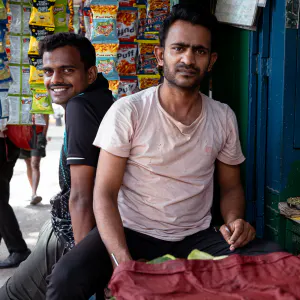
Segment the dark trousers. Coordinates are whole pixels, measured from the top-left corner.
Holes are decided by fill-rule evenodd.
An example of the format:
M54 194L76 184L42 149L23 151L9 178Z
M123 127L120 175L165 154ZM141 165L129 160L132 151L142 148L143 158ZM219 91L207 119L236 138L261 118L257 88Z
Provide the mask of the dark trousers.
M27 250L27 246L22 236L19 226L18 222L12 208L9 204L10 190L10 181L12 177L13 173L13 169L18 158L20 150L8 139L0 138L0 242L2 238L3 238L10 253L15 252L22 252Z
M56 265L52 273L48 278L49 281L46 300L74 300L79 299L86 300L97 291L97 299L103 299L103 291L108 283L112 273L112 267L110 258L98 232L96 227L88 235L88 236L62 258ZM167 254L171 254L178 258L186 258L192 250L197 249L208 253L214 256L235 254L250 255L257 255L280 251L283 251L277 244L257 239L250 243L245 247L231 252L228 245L220 233L211 228L201 231L178 242L169 242L160 240L125 228L125 232L128 248L134 260L143 259L150 260Z

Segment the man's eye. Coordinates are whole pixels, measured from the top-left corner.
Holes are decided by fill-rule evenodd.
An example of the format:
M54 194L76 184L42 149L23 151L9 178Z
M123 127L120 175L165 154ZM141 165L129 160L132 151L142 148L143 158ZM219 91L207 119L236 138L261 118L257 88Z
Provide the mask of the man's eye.
M44 70L44 73L46 76L50 76L54 73L52 71L48 70Z
M73 69L64 69L64 73L68 74L73 73Z
M181 47L176 47L173 49L177 52L180 52L184 49Z
M195 52L200 55L205 55L207 52L206 51L202 49L199 49Z

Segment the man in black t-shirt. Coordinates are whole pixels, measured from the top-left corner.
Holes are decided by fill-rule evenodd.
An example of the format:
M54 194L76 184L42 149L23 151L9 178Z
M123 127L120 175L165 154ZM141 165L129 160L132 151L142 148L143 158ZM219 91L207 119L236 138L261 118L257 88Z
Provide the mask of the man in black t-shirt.
M51 221L47 222L42 229L35 249L25 262L17 269L15 273L0 290L0 299L38 300L45 299L46 289L46 278L51 272L53 266L61 256L84 238L96 224L93 212L93 192L95 173L99 155L99 149L92 145L101 121L107 111L113 103L112 93L108 88L108 82L101 74L97 74L95 50L91 43L85 38L75 34L67 33L59 33L47 37L39 44L40 54L43 58L44 78L45 85L54 103L62 105L65 109L66 123L66 130L59 163L59 179L61 190L56 196L51 199Z

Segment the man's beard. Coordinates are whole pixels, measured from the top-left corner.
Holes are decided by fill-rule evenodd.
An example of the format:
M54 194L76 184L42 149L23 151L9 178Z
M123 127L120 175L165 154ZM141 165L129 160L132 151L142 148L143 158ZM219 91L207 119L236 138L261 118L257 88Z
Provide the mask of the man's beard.
M181 89L195 90L199 90L200 85L202 81L205 76L206 72L203 74L201 74L201 70L198 68L188 66L182 63L177 65L176 66L174 71L172 72L169 67L167 63L164 60L164 68L163 66L164 77L169 83L170 84ZM178 69L183 70L192 71L190 72L195 72L195 76L194 80L190 82L182 83L178 80L176 78L176 72L179 72Z

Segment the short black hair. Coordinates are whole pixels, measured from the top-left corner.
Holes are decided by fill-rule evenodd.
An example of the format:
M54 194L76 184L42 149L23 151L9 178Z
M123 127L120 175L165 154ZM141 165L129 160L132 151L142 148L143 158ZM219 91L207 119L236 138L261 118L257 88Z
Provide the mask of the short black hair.
M216 36L218 31L219 24L217 19L207 8L200 5L200 4L186 4L188 5L180 4L174 5L168 17L164 21L161 27L160 32L160 46L163 47L165 46L165 42L170 28L175 22L179 20L186 21L194 25L200 25L210 30L211 34L211 48L212 52L215 52L217 48L217 40Z
M58 48L69 46L74 47L78 50L80 54L81 60L84 64L85 69L87 70L91 67L96 65L96 56L95 49L91 43L88 39L80 35L73 33L63 32L47 36L41 41L39 43L39 54L42 58L45 52L51 52Z

